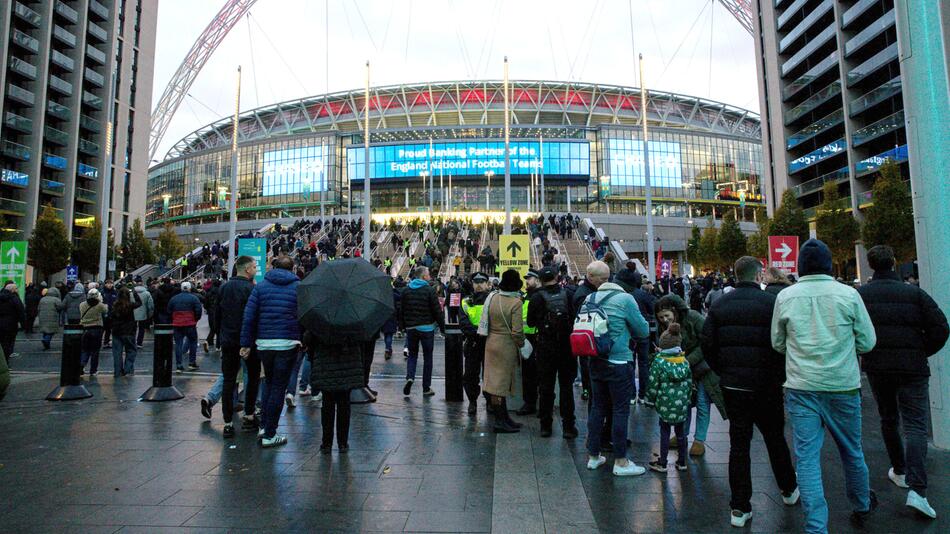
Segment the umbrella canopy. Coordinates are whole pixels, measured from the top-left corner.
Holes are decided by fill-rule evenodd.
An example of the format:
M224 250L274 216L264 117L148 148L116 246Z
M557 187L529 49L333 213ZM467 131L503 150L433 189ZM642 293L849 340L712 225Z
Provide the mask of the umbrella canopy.
M318 338L331 343L345 339L349 342L366 341L373 337L394 312L393 292L391 278L361 258L326 261L315 269L298 285L298 317L302 325Z

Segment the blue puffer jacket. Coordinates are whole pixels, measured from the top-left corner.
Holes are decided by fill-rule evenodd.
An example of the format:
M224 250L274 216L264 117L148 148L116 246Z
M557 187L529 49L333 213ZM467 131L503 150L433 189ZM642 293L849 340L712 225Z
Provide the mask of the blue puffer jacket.
M282 269L274 269L267 272L262 282L254 287L245 307L240 339L242 347L253 347L258 339L301 340L301 330L297 316L297 287L300 281L292 272Z

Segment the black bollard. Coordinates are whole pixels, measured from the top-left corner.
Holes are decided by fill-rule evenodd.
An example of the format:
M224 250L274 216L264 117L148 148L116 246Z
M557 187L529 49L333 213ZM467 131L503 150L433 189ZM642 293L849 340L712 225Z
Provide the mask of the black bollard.
M463 402L463 336L459 326L459 319L461 312L461 293L450 293L445 305L445 323L446 327L445 336L445 396L447 402Z
M79 324L71 324L64 327L60 385L48 394L46 399L52 401L73 400L89 398L94 395L81 383L80 377L81 363L81 353L83 330Z
M138 400L143 401L165 401L181 399L185 397L172 383L173 349L173 327L169 325L154 325L153 385Z

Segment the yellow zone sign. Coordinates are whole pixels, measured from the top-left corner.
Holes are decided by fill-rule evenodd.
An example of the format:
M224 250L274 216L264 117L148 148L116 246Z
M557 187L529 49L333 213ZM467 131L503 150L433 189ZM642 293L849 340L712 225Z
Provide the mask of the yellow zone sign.
M509 269L514 269L518 271L523 279L530 268L530 243L529 236L525 235L503 235L499 237L499 261L500 271L503 272Z

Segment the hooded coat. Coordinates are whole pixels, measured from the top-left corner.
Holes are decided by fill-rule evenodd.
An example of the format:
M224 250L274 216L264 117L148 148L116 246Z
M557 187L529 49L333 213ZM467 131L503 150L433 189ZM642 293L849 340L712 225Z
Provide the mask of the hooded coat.
M60 296L59 290L54 287L48 289L46 294L40 301L38 307L39 329L40 333L51 334L56 334L61 332L61 315L65 306Z
M81 316L80 306L86 299L85 292L81 284L76 284L65 296L63 300L66 313L66 318L68 323L73 323L78 324Z
M0 331L17 333L19 326L26 323L24 306L17 293L4 290L0 290Z
M655 357L651 365L648 384L647 399L655 404L658 415L661 421L671 424L683 423L687 418L692 390L692 378L689 364L679 351L667 353L661 352Z
M297 316L297 288L300 280L290 271L283 269L272 269L266 273L264 280L253 288L244 310L241 333L241 347L253 347L258 339L301 340L301 329Z

